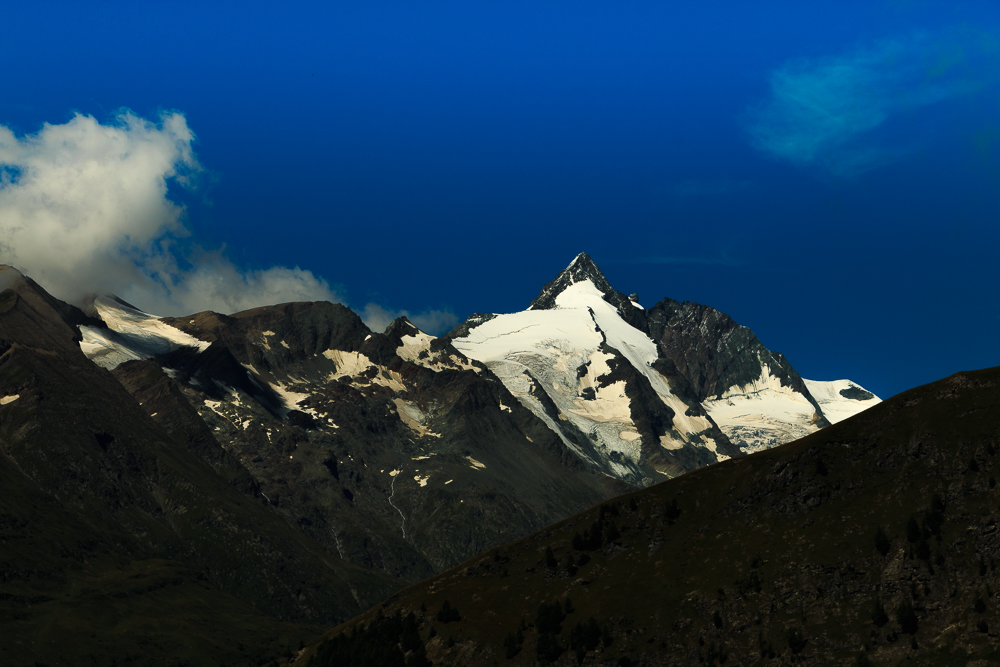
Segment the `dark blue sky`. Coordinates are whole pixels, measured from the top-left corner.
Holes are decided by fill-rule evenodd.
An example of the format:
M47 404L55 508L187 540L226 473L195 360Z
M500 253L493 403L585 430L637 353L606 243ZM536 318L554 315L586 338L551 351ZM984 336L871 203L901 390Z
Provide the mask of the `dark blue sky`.
M110 126L123 106L154 123L163 111L180 111L197 138L193 146L202 170L194 190L171 186L170 197L187 207L183 247L220 248L241 271L295 265L325 279L352 308L374 303L388 310L451 311L459 320L474 311L520 311L580 250L589 252L619 291L636 292L647 307L665 296L711 304L753 329L765 344L784 353L803 376L822 380L849 377L884 397L959 370L996 365L1000 308L996 260L1000 241L1000 9L995 2L728 2L622 3L553 2L303 3L52 3L6 8L0 38L4 69L0 122L21 138L81 113Z

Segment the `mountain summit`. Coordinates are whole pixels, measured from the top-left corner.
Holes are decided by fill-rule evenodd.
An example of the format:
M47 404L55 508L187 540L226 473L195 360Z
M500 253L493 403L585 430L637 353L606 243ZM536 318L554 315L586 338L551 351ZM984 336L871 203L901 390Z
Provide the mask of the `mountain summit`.
M543 310L556 308L556 298L569 287L573 284L588 281L601 293L606 301L617 307L620 295L613 289L597 265L587 253L581 252L572 261L556 278L545 285L537 297L530 305L528 310Z
M665 299L647 310L612 286L590 256L582 252L545 287L525 312L505 314L475 314L450 334L455 348L491 369L517 399L557 433L566 445L590 466L641 487L714 462L797 439L831 423L806 383L783 356L766 348L751 331L712 307ZM837 393L823 383L814 383L838 420L878 402L877 398L862 389Z

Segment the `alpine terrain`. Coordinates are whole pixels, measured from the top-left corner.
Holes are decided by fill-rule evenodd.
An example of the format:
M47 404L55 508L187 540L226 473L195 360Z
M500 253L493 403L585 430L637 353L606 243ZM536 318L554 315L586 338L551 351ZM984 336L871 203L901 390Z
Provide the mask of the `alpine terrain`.
M710 466L609 501L515 542L494 549L400 593L311 643L292 661L297 667L421 665L615 665L624 667L710 665L893 665L989 667L1000 663L997 608L1000 603L1000 489L995 478L1000 472L1000 368L962 373L900 394L862 413L792 443Z
M711 307L665 299L648 310L639 305L636 295L627 296L613 289L592 259L583 252L548 285L524 312L503 315L476 314L448 335L457 349L491 369L519 401L547 424L576 455L604 471L640 487L721 460L794 440L877 404L879 399L851 381L819 382L803 380L783 356L764 347L752 332Z
M253 664L362 611L393 592L626 492L806 435L880 402L855 383L804 381L781 355L767 350L749 330L708 306L664 300L648 309L613 288L587 254L580 254L522 313L474 315L447 335L435 339L400 317L383 332L371 331L350 308L326 302L280 304L227 315L207 311L173 319L151 315L113 296L97 296L80 309L57 300L13 268L0 267L0 446L5 492L0 500L0 622L19 638L0 647L3 664L63 656L67 640L80 660L166 664L189 659Z
M401 317L384 332L371 332L348 307L323 302L286 304L226 315L207 312L179 318L155 318L114 297L97 297L87 310L99 324L81 324L81 350L97 364L112 371L152 418L171 430L179 412L196 413L207 433L247 469L269 503L309 537L346 561L413 582L633 487L645 486L748 451L787 442L879 401L854 383L812 383L824 400L821 405L785 358L766 349L749 330L711 308L665 300L648 310L611 287L595 263L582 253L522 313L475 315L441 339L429 336Z

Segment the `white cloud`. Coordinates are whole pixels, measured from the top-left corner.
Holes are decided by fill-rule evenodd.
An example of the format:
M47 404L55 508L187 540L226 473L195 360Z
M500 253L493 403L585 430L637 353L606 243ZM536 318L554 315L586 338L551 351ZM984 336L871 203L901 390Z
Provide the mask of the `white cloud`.
M111 124L101 124L92 117L78 114L63 125L46 124L35 134L20 137L0 125L0 261L20 269L57 297L78 304L93 294L114 293L146 311L160 315L183 315L206 310L228 313L290 301L342 301L341 297L324 279L307 270L277 266L262 270L241 271L218 250L205 250L190 241L183 208L168 198L168 184L192 187L203 169L193 151L195 136L181 113L164 113L155 124L125 110ZM391 311L371 302L360 313L373 330L380 331L401 314L425 331L439 334L459 322L451 311L430 310L412 315L407 310Z
M45 124L37 133L21 137L0 125L0 260L18 267L59 298L78 303L89 294L113 292L143 308L164 315L188 313L207 309L228 312L290 300L337 300L337 296L324 279L299 268L276 267L260 271L242 272L218 252L197 251L197 257L183 257L175 240L187 236L183 209L168 198L168 183L190 186L202 169L192 149L195 136L180 113L165 113L154 124L125 110L110 125L99 124L93 117L78 114L62 125Z
M306 270L278 266L267 269L242 272L218 253L213 253L210 258L201 260L190 270L183 273L170 289L170 301L149 301L149 292L134 295L126 289L123 298L131 303L137 303L145 297L149 310L158 314L164 314L171 309L171 303L183 303L183 314L210 310L226 313L238 312L260 306L297 301L324 301L339 302L338 296L325 280Z
M375 332L383 332L391 322L401 316L405 316L416 326L421 330L435 335L439 335L446 332L458 324L459 318L452 312L448 310L428 310L414 315L406 310L391 310L374 303L368 303L359 314L366 325Z
M749 110L746 120L752 142L758 149L799 166L818 166L838 176L849 177L894 160L907 153L907 148L888 148L873 140L873 133L894 116L939 102L979 91L1000 81L1000 53L995 36L990 33L963 30L932 36L920 35L884 41L834 57L792 61L771 73L771 98Z

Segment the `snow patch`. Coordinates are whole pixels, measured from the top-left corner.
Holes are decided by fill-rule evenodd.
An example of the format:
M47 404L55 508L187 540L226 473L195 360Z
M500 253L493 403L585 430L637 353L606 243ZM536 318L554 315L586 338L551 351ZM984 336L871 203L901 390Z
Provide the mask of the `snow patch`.
M772 375L769 366L763 362L760 377L746 385L729 387L720 397L706 400L704 406L714 420L733 443L749 453L789 442L817 431L820 416L811 402L802 393L795 391L789 386L782 386L780 378Z
M339 350L327 350L323 352L323 356L332 361L336 370L327 377L331 381L346 375L352 379L352 385L356 387L371 384L383 385L395 392L404 392L406 388L401 375L397 372L375 364L365 355L359 352L347 352ZM378 372L369 380L366 376L359 380L359 376L373 368Z
M402 359L438 372L445 369L452 369L471 370L479 374L480 369L471 364L467 360L440 352L434 353L431 349L431 342L436 338L416 329L415 333L402 336L400 340L402 345L396 348L396 352Z
M315 417L319 417L315 409L301 406L298 404L311 396L310 394L292 391L280 382L278 383L268 383L272 390L278 395L282 402L282 407L279 411L283 417L292 410L298 410L309 414Z
M359 352L346 352L338 350L327 350L322 353L325 358L332 360L337 371L331 376L337 376L346 375L352 377L356 376L374 366L373 362L365 355Z
M0 405L6 405L11 403L19 398L19 394L15 394L13 395L7 395L1 398L0 399Z
M163 322L161 318L124 305L109 297L99 297L94 300L93 305L99 316L108 325L107 329L83 325L79 326L82 336L80 346L83 353L95 363L107 369L112 369L129 360L147 359L183 347L192 347L203 353L212 343L197 338Z
M485 464L484 464L470 456L464 457L470 462L471 466L475 469L484 469L486 468Z
M442 437L441 433L435 433L429 430L425 425L428 416L415 404L396 397L393 402L397 409L397 413L403 423L409 428L420 436Z
M819 404L824 415L832 425L855 415L881 402L880 398L872 393L872 398L861 400L847 398L839 392L844 391L868 391L859 385L847 379L831 381L817 381L804 379L808 391Z
M226 418L226 416L218 409L222 404L221 402L215 401L208 399L204 399L204 405L210 409L221 417Z

